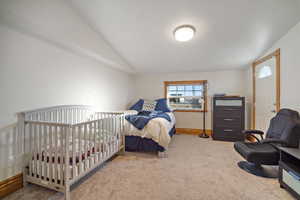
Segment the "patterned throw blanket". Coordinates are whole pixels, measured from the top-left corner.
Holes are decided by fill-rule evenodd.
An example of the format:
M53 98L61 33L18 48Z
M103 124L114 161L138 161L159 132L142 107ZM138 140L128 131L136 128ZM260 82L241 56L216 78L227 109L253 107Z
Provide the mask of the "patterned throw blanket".
M158 118L163 118L171 122L171 119L169 115L161 111L140 111L138 114L134 115L128 115L125 117L127 121L133 125L135 127L140 130L142 130L148 123L151 119Z

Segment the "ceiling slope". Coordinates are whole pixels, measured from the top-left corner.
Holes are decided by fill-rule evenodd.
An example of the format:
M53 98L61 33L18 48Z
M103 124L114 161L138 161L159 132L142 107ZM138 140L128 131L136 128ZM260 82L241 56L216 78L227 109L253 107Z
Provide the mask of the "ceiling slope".
M228 0L224 1L214 0L166 0L162 1L130 0L118 0L114 1L96 0L83 1L79 0L72 0L72 3L94 28L98 30L120 55L126 59L139 73L146 73L196 71L210 71L243 68L260 56L300 20L300 7L299 0ZM196 34L194 39L185 43L180 43L174 40L172 33L174 28L183 24L191 24L196 27Z
M66 1L56 0L47 1L35 0L28 0L24 1L14 0L2 0L0 3L0 24L9 27L9 28L40 40L56 47L78 55L95 61L106 66L130 73L134 73L134 71L123 58L118 55L114 50L103 38L97 31L93 30L77 12Z

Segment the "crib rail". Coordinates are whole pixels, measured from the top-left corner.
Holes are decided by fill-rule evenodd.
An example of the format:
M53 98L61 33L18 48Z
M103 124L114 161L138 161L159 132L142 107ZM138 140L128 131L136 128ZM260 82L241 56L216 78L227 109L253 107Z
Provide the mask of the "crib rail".
M46 110L40 110L32 112L27 112L19 114L19 126L21 131L23 127L25 139L28 141L27 146L25 164L26 168L24 169L27 181L41 185L55 190L64 192L67 197L70 185L77 181L98 166L117 153L125 150L125 137L123 133L124 119L124 113L120 112L89 112L90 110L81 113L82 118L71 118L67 117L63 118L53 118L53 112L60 111L60 107L50 111ZM73 112L74 107L70 107L71 110L64 110L67 112Z
M24 114L25 120L28 121L34 121L53 122L57 123L74 124L79 123L84 121L90 117L90 115L94 113L94 109L92 106L78 105L64 105L60 106L57 106L39 109L22 112L18 114Z

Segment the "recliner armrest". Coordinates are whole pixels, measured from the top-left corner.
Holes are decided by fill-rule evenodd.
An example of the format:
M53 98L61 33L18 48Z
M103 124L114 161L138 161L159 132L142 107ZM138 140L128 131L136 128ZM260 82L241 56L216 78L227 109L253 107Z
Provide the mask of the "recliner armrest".
M251 130L246 130L242 131L243 135L244 133L247 138L247 136L251 136L251 137L256 139L256 141L260 143L263 138L264 132L260 130L256 130L252 129L254 130L249 129ZM254 135L260 135L260 138L262 139L260 139Z
M267 138L267 139L262 140L261 143L269 143L278 144L285 145L286 143L286 141L278 139Z
M253 130L250 129L248 130L244 130L243 133L248 135L253 134L263 135L264 133L264 132L260 130L256 130L252 129Z

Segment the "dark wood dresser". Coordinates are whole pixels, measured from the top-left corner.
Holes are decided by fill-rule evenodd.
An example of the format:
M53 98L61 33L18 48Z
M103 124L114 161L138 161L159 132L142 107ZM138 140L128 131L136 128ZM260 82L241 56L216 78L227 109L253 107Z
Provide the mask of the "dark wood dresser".
M244 136L242 132L245 126L245 97L213 97L213 114L212 118L213 122L213 133L212 137L214 140L233 141L240 141L244 140Z

